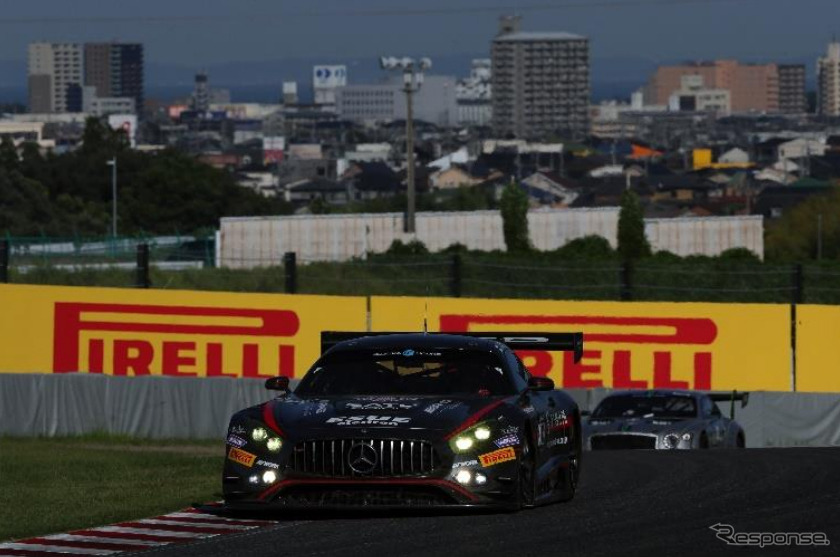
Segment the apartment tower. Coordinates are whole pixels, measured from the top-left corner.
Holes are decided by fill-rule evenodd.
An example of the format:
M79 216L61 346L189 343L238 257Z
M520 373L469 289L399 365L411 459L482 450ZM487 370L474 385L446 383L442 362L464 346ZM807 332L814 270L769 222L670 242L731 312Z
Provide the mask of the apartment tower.
M817 75L818 95L817 106L819 114L833 117L840 116L840 42L834 41L828 45L827 55L818 59L817 66Z
M589 44L587 37L561 32L527 32L519 31L519 17L503 17L500 21L500 30L492 44L492 119L494 131L500 137L511 135L526 139L544 139L551 136L573 139L587 136L589 129L590 79Z

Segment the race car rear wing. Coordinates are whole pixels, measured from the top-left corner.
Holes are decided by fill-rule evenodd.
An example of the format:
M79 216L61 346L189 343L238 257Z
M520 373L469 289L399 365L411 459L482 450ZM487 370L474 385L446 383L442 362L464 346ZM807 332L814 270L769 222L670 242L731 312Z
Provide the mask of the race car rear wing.
M500 342L515 350L570 351L574 353L574 359L575 363L579 362L583 355L583 333L579 332L567 333L521 332L458 332L456 333L426 333L430 335L450 334L492 340ZM418 334L416 333L390 332L350 332L322 331L321 336L321 354L340 342L366 337L400 334Z
M735 401L741 401L741 408L744 408L748 404L749 398L749 392L738 392L734 390L730 393L709 393L709 397L716 402L723 402L730 401L730 419L734 419L735 409Z

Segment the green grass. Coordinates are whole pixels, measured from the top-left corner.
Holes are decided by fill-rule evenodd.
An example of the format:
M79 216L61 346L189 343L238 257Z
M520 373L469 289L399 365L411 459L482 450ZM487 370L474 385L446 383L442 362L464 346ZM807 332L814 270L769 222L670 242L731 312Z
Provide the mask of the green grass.
M108 524L114 522L158 515L186 507L195 502L206 502L220 497L224 445L222 441L168 441L145 440L98 435L74 438L0 438L0 540L16 539Z

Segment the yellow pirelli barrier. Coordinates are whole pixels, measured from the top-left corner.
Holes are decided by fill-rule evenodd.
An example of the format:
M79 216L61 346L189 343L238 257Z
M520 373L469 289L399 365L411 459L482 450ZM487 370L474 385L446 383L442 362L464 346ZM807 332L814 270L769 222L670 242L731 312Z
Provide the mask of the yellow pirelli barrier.
M263 378L279 374L300 377L319 355L321 331L422 331L425 317L430 331L499 331L503 332L584 331L585 351L582 361L576 364L570 354L526 350L519 354L534 374L551 376L560 387L669 388L789 391L791 387L791 329L789 305L751 304L592 302L390 297L371 297L369 308L364 297L321 296L10 285L0 285L0 373L89 373L133 376L150 375ZM803 392L840 392L840 307L802 305L797 308L797 390Z
M796 351L797 363L797 390L803 392L840 392L840 307L834 306L801 305L797 307Z
M325 330L364 330L366 325L366 299L358 297L218 293L208 292L0 285L0 372L81 372L120 375L163 375L189 377L217 376L263 378L277 375L300 376L320 354L320 331Z
M557 385L567 388L611 387L616 388L675 388L727 390L790 390L791 356L789 306L760 304L572 302L559 301L373 297L372 302L372 330L422 330L424 314L430 331L499 331L503 332L580 331L584 333L584 358L576 365L570 353L523 351L518 353L534 374L551 376Z

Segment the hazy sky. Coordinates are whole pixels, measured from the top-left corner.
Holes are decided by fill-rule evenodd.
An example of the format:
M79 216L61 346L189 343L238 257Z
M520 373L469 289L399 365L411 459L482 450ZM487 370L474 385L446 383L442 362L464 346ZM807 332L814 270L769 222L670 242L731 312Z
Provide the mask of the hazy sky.
M79 41L116 39L145 42L147 62L193 66L233 61L325 57L375 57L380 54L468 54L486 52L499 15L519 9L525 30L565 30L590 36L594 58L636 57L656 60L712 58L725 56L749 59L813 59L824 51L825 44L840 27L840 0L517 0L427 0L423 1L389 0L0 0L0 60L24 59L26 44L34 40Z

